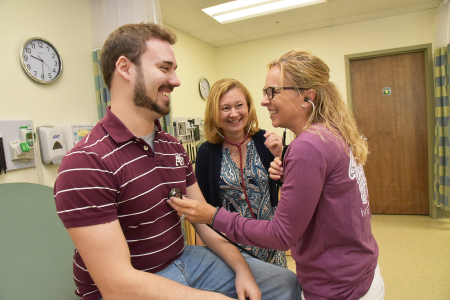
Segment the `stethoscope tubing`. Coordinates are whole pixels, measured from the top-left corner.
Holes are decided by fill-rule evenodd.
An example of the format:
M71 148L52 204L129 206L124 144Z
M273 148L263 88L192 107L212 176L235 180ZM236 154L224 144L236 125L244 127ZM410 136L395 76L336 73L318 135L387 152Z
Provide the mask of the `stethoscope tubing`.
M243 164L241 146L247 139L251 128L251 123L247 132L243 140L239 143L234 143L232 142L224 136L216 129L217 133L223 138L230 144L236 146L237 146L239 152L240 162L240 172L243 190L247 204L248 204L249 210L251 214L254 219L257 219L251 207L251 206L246 190L243 173Z
M282 140L282 147L283 145L281 160L281 161L284 166L284 160L285 154L287 150L286 139L286 127L283 133ZM280 178L276 183L277 189L277 195L279 192L280 187L284 184L283 183Z
M251 256L257 259L261 259L259 258L251 252L244 248L243 247L227 238L225 235L218 231L213 229L211 225L207 224L205 224L209 227L223 238L241 250L245 252ZM168 198L175 197L181 199L182 199L182 194L181 190L177 188L172 188L174 189L171 189L168 195Z
M244 248L240 245L232 241L225 236L225 235L218 231L214 229L213 228L211 225L207 224L205 224L209 227L216 232L216 233L229 242L242 251L246 252L246 253L255 258L261 260L260 258L259 258L251 252Z

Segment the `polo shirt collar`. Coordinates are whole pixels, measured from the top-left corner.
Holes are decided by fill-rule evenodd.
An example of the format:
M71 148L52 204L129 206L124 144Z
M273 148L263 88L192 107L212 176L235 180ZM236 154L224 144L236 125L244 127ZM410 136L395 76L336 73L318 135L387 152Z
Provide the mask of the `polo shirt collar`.
M116 143L123 143L130 140L135 139L135 137L131 132L114 113L111 112L110 107L107 107L106 114L102 120L102 125L111 137ZM157 129L157 133L156 134L160 133L162 129L159 120L155 120L155 125Z

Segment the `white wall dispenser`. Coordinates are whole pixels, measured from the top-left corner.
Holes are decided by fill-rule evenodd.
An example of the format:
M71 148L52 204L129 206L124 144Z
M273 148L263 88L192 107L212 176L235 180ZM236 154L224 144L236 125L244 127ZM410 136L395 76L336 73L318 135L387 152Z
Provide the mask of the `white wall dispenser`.
M42 126L37 128L38 137L40 142L41 157L43 164L59 164L64 156L67 152L67 147L66 149L65 142L63 132L61 128L48 126Z

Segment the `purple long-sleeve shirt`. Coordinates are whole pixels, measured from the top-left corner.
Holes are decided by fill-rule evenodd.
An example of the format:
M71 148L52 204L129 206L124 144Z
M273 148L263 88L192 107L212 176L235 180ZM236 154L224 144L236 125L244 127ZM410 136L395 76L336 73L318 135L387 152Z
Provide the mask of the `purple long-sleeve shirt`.
M371 215L366 182L363 167L356 162L347 144L324 127L316 126L311 130L320 130L320 135L306 131L300 134L289 146L284 162L285 179L282 188L278 208L272 221L254 220L241 217L237 214L221 209L215 218L214 229L224 232L230 239L240 243L282 250L292 249L292 256L296 262L297 277L307 300L324 299L359 299L369 290L377 263L378 255L378 247L371 231L370 219Z

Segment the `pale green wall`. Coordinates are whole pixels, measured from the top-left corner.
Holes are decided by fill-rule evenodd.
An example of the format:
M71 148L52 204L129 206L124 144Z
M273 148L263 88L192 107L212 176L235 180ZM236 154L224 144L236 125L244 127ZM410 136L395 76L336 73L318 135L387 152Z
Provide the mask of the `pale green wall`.
M1 40L0 55L2 63L2 70L0 74L0 120L17 119L31 119L35 127L43 125L58 125L72 123L84 124L97 122L97 116L94 89L92 60L90 50L92 46L92 41L90 12L90 0L1 0L0 5L0 34ZM57 81L49 85L44 85L36 83L29 78L23 70L19 58L19 52L24 42L31 37L42 37L51 41L62 55L63 63L63 73ZM37 183L36 169L24 169L9 172L0 176L0 183L15 182L24 182ZM57 165L43 167L44 185L52 186L56 177Z
M266 129L273 129L266 109L260 105L267 67L268 63L283 53L294 48L301 48L312 52L324 60L331 69L331 80L337 84L346 102L345 55L429 43L433 43L437 14L435 9L425 11L369 21L361 22L286 35L260 40L224 47L217 48L217 62L218 78L227 77L233 77L241 81L249 90L255 99L260 126Z
M3 63L3 70L0 74L0 120L11 119L32 119L35 127L43 125L84 124L97 122L97 118L91 57L92 37L90 14L90 0L1 0L0 5L0 32L2 39L0 53ZM178 41L174 48L179 66L177 72L182 85L172 93L173 117L183 117L204 116L205 101L199 97L198 86L200 78L205 77L212 83L223 77L232 77L241 81L248 87L256 101L261 128L272 129L266 110L260 106L261 90L264 84L267 63L283 52L295 47L299 47L310 50L325 60L331 68L331 80L336 82L345 96L345 76L344 55L369 51L428 43L434 40L436 9L423 12L382 19L339 26L295 34L287 35L225 47L215 48L191 36L176 30ZM51 85L40 85L28 79L21 67L19 57L20 48L27 39L36 36L44 37L54 43L63 56L64 70L60 79ZM23 169L0 175L0 183L15 182L26 182L37 183L36 169ZM44 184L52 186L56 177L57 166L44 166Z
M206 100L201 99L199 92L199 82L202 77L207 78L211 84L217 80L216 75L216 52L215 48L191 36L172 28L171 28L177 35L178 39L177 43L173 46L178 65L177 74L181 82L181 86L175 89L172 95L172 109L174 117L203 117L206 104Z
M0 5L0 35L2 39L0 50L3 66L0 76L0 120L17 119L31 119L35 127L45 125L80 124L89 124L98 122L91 53L92 47L92 36L90 8L90 0L1 0ZM177 72L182 84L172 95L174 116L203 116L206 102L199 97L198 84L201 77L206 77L212 82L216 80L216 67L215 48L175 29L178 36L178 41L174 48L179 66ZM60 79L50 85L37 84L26 76L20 64L19 53L22 45L28 38L36 36L46 38L55 44L63 59L63 73ZM0 176L0 183L19 182L37 183L36 168L31 168L8 172ZM43 170L44 184L52 187L56 178L58 165L44 165Z

